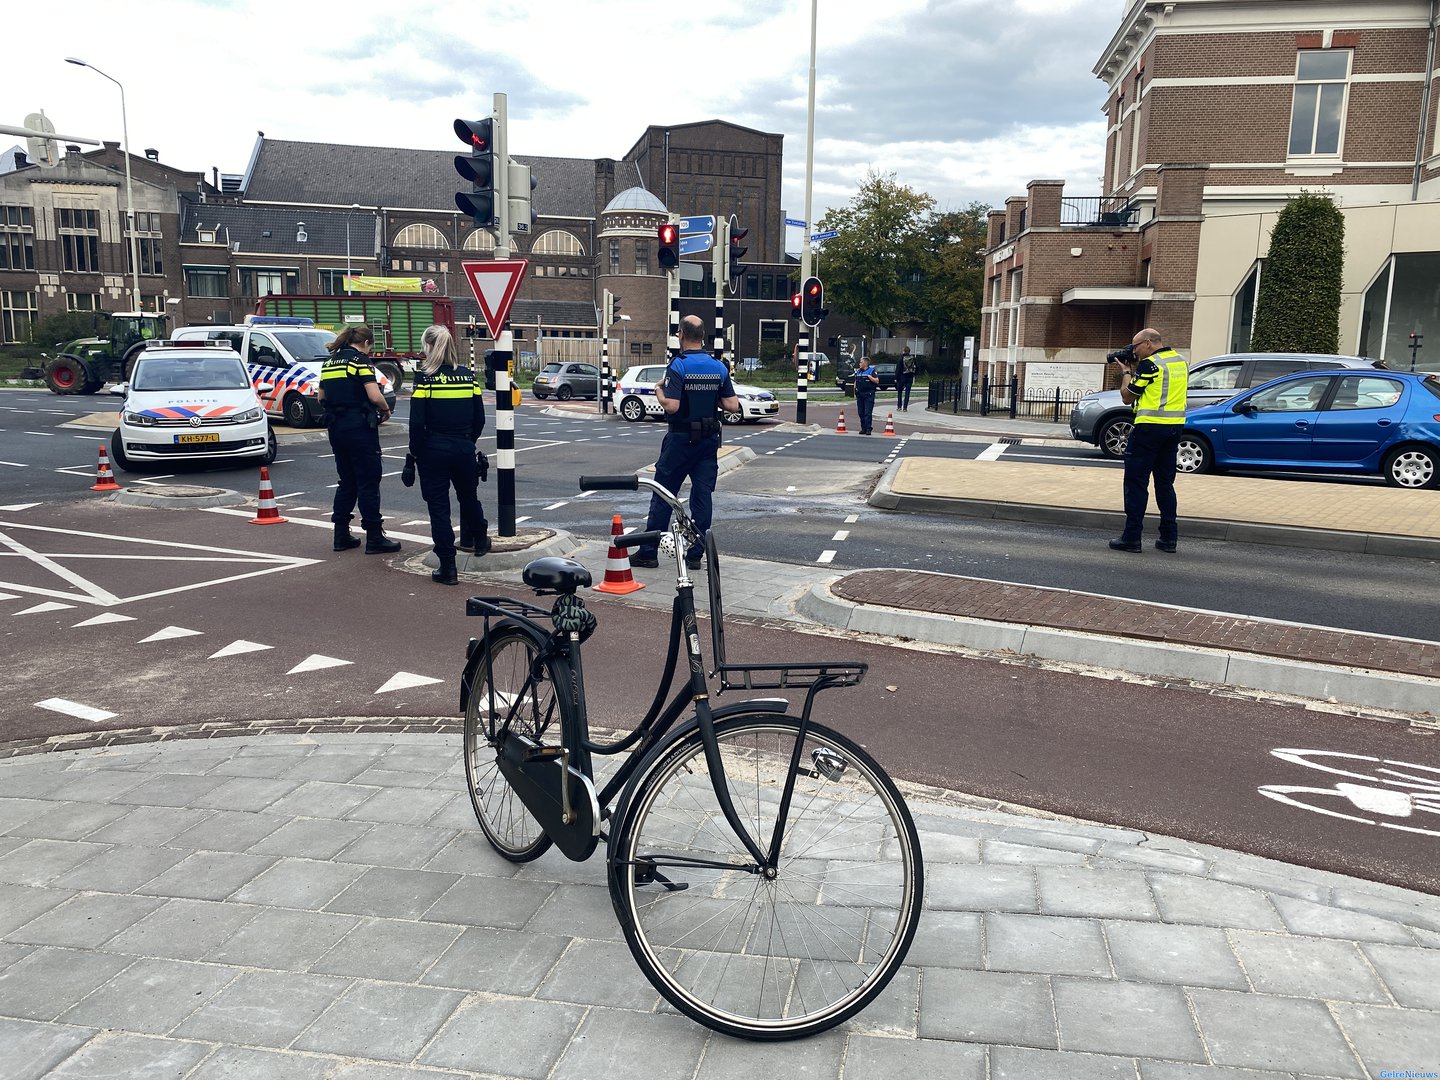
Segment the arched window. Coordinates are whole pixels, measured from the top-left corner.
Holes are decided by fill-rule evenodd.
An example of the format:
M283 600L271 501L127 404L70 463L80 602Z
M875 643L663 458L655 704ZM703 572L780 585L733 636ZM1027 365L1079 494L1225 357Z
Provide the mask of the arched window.
M470 235L466 237L461 250L475 252L493 252L497 246L494 236L486 229L476 229Z
M393 242L393 246L407 248L424 248L445 249L451 246L445 235L432 225L421 223L417 223L405 227L398 232Z
M585 256L585 252L581 242L571 233L558 229L549 231L536 238L531 247L531 253L537 255Z

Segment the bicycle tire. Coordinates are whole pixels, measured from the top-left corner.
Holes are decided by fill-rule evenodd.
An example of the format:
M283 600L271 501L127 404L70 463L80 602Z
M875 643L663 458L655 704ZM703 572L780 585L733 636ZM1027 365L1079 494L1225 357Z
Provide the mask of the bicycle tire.
M856 1014L880 994L904 960L920 918L924 885L923 858L912 816L894 783L872 757L850 739L813 722L807 730L777 875L773 881L740 867L753 862L718 810L698 728L658 750L637 770L611 836L609 870L612 900L634 959L657 990L680 1011L713 1030L753 1040L796 1039L827 1030ZM801 721L793 717L755 713L716 722L717 740L735 808L761 847L766 849ZM647 880L646 856L733 860L730 868L664 865L660 871L682 890Z
M571 685L569 661L557 655L540 661L540 679L528 680L540 648L535 639L523 630L502 628L485 638L485 655L475 667L465 714L463 759L472 806L486 838L498 853L511 862L527 862L539 857L551 846L551 839L521 801L499 769L496 734L505 714L489 707L492 688L501 703L517 702L510 729L542 743L559 744L565 731L573 731L571 699L563 689Z

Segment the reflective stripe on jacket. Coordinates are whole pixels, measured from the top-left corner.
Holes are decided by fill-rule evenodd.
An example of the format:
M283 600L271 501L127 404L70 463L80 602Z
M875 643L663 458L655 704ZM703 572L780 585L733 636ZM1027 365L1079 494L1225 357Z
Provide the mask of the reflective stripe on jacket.
M1173 349L1164 347L1139 365L1129 388L1138 395L1134 404L1136 423L1180 425L1184 424L1188 383L1188 365L1184 358ZM1153 370L1146 370L1147 363Z

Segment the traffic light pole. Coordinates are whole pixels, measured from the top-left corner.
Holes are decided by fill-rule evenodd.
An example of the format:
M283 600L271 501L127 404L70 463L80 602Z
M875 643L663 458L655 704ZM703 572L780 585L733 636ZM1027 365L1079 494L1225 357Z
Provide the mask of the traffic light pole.
M497 535L512 538L516 533L515 444L515 415L512 391L513 338L508 318L498 337L492 358L496 387L495 408L497 467ZM508 166L507 99L505 93L494 93L494 132L496 156L500 165L495 179L497 235L496 258L502 260L510 258L510 209L508 193Z
M724 361L725 347L724 324L724 292L728 278L729 244L730 227L727 220L722 219L718 224L719 235L712 254L712 274L714 281L715 318L714 325L713 354L717 360ZM731 372L734 373L734 358L732 354Z

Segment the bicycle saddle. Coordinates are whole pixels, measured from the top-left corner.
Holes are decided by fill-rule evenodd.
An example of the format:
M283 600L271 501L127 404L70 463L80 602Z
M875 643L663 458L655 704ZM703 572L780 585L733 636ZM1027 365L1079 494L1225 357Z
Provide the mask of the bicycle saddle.
M578 588L590 587L592 580L590 571L582 564L574 560L561 557L546 557L528 562L522 572L522 579L526 585L543 592L574 593Z

